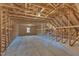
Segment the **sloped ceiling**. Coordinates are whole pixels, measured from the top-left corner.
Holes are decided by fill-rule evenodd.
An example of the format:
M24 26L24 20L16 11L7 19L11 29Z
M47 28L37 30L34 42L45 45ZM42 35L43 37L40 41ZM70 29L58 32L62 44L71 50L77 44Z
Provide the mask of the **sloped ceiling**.
M23 15L24 18L28 18L29 16L29 19L44 20L49 20L49 22L51 22L53 26L58 27L68 26L72 26L73 25L74 26L79 25L79 15L78 17L79 13L79 4L75 4L71 3L73 4L69 4L59 3L60 4L56 3L25 3L27 4L23 3L15 3L17 4L13 3L15 4L0 4L0 6L7 7L9 8L8 11L10 14L10 16L15 16L15 18L18 17L22 17Z

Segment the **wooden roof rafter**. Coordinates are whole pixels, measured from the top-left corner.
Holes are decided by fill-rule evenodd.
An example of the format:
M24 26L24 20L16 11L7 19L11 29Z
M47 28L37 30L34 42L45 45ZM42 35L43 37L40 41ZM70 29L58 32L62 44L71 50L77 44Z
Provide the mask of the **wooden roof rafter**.
M0 6L3 7L7 8L8 7L8 8L17 9L21 11L23 11L23 9L18 8L13 6L12 4L11 6L7 5L9 6L3 4L1 5ZM44 17L40 16L40 17L35 15L29 14L27 15L29 15L41 18L45 18L47 17ZM43 11L42 9L41 12ZM50 17L49 19L51 19ZM47 18L47 19L48 19L49 18Z
M69 26L57 27L55 27L59 29L68 28L79 28L79 25L75 25L73 26Z
M51 9L48 9L50 8L43 6L38 5L40 4L31 4L33 5L41 8L45 10L43 11L48 10L49 10L49 11L53 8L51 6ZM48 5L47 3L46 5ZM49 13L48 11L47 12Z
M50 12L46 17L47 17L51 14L56 12L56 10L57 10L61 7L65 5L63 4L61 4L61 5Z

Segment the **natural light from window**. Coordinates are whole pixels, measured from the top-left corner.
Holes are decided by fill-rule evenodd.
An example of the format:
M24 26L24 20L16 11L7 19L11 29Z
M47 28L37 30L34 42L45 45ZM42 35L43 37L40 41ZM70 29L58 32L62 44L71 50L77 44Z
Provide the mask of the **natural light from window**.
M30 33L30 27L25 28L27 29L27 33Z

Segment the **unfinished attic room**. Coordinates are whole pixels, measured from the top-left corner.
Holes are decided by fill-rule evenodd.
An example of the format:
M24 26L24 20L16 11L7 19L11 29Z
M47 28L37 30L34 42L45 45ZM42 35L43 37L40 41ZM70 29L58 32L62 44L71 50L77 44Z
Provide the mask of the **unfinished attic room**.
M79 56L79 4L77 3L0 3L0 56Z

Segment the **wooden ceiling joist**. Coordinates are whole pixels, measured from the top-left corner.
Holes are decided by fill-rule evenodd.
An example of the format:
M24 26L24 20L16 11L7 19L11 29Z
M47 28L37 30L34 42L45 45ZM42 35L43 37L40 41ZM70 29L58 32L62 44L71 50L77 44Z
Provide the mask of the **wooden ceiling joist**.
M79 28L79 25L74 25L76 26L69 26L57 27L55 27L59 29L70 28Z
M38 13L41 14L43 11L45 11L45 9L50 9L47 7L47 5L49 5L51 9L52 8L52 12L50 12L47 17L44 17L44 16L38 16L39 15L27 14L28 11L27 10L26 8L28 8L28 6L27 7L28 3L27 4L24 4L21 6L21 4L16 4L16 6L14 4L6 5L6 4L0 4L1 7L6 7L7 8L8 7L8 8L12 8L14 11L11 11L11 13L9 13L10 15L8 15L12 17L13 16L13 17L22 17L22 18L28 18L28 19L37 19L37 20L54 20L55 22L58 26L61 27L59 24L59 23L61 23L61 25L63 25L64 26L65 23L63 22L63 20L62 21L60 21L60 18L62 19L61 17L56 19L53 19L53 17L50 17L50 15L54 16L54 15L52 15L53 13L52 12L56 13L55 12L58 12L59 9L61 9L63 6L66 6L67 7L68 6L68 8L72 8L72 6L69 5L69 4L58 4L58 7L54 6L53 4L50 3L50 4L46 4L46 7L45 4L43 5L42 4L29 4L29 5L34 5L34 6L37 6L38 8L41 8L41 10ZM24 7L23 9L19 7L18 6ZM15 9L18 9L19 11L18 12ZM24 13L20 12L20 11L24 11ZM74 21L77 20L74 18ZM78 22L76 21L78 26ZM70 19L67 19L70 20ZM17 5L19 5L17 6ZM53 9L53 8L55 8ZM56 5L56 4L55 4ZM10 12L10 11L9 11ZM29 11L30 12L30 11ZM17 12L17 13L16 12ZM26 13L25 12L26 12ZM69 21L70 22L70 21ZM65 26L66 26L66 25Z
M46 17L47 17L51 14L57 12L55 11L64 6L64 4L63 4L61 5L50 12Z
M3 7L8 8L6 7L14 9L18 9L22 11L23 11L23 9L15 7L16 6L13 6L1 4L0 6ZM44 17L40 16L40 17L36 15L28 14L30 16L34 16L40 18L50 19L52 19L48 17ZM43 11L42 9L41 12Z

